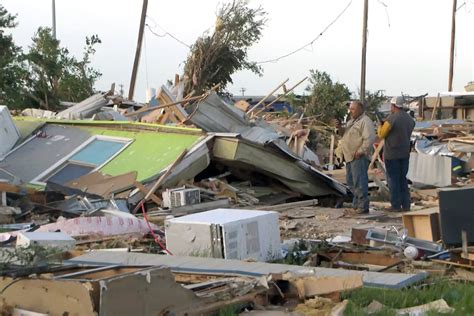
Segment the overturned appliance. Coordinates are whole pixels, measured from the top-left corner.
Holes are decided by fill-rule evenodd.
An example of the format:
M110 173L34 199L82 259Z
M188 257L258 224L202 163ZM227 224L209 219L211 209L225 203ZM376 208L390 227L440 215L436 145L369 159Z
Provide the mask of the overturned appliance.
M165 224L166 243L168 248L173 254L231 259L251 259L262 261L277 259L281 256L280 245L280 238L278 216L277 212L234 209L218 209L167 220Z

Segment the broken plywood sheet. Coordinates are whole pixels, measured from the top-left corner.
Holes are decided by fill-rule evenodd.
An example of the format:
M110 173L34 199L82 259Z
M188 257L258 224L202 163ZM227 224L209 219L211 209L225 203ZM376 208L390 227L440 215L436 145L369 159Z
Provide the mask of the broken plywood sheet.
M115 176L111 176L103 174L97 171L85 175L69 182L65 185L71 188L77 189L88 193L98 195L107 198L113 193L122 191L133 186L136 180L137 175L137 171L132 171L121 175Z
M235 101L234 106L237 108L245 112L247 112L250 107L250 105L247 101L243 100L240 100L236 102Z
M0 294L0 311L8 307L15 307L40 313L44 313L50 315L94 315L94 304L92 296L92 285L89 283L72 282L43 279L13 279L6 277L0 279L0 286L3 290Z
M152 266L153 265L164 265L170 267L173 272L194 273L220 275L257 276L272 274L282 274L286 272L290 272L297 273L301 275L318 276L336 276L363 275L364 286L398 289L411 285L426 278L428 274L423 272L415 274L367 272L325 268L317 268L279 264L275 264L260 262L249 262L234 260L195 257L171 256L131 253L115 253L96 251L65 262L72 264L82 263L104 265L111 264Z
M158 93L157 98L161 104L173 103L182 99L182 97L181 96L178 100L172 93L165 85L162 85ZM187 119L188 115L188 114L181 105L182 104L176 104L174 105L169 107L170 110L177 119L182 122L183 121Z
M289 281L294 284L298 292L299 297L303 299L337 292L341 292L355 289L363 286L363 276L359 274L348 275L344 276L318 276L300 277L290 273L283 276L283 279Z
M419 239L432 241L436 242L441 239L440 229L439 210L438 206L433 208L425 209L421 210L408 212L403 214L402 217L404 227L408 230L408 236L417 238Z
M100 302L100 315L107 316L112 315L117 316L124 315L165 315L169 314L182 315L187 313L191 313L194 308L204 304L209 300L199 298L190 290L175 282L173 274L167 269L161 267L113 277L100 281L101 285Z

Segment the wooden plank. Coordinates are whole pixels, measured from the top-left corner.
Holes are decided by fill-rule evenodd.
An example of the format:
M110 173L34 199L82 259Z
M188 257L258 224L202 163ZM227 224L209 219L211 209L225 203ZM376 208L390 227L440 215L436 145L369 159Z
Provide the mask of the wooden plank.
M159 121L160 124L165 124L168 120L170 116L170 113L169 112L165 110L162 116Z
M224 208L230 205L230 203L228 199L220 199L216 201L214 201L206 202L198 204L184 206L176 208L171 209L172 214L177 216L180 215L185 215L219 208Z
M369 167L369 171L371 168L372 170L375 163L375 162L379 157L381 151L384 146L384 140L382 139L379 143L377 147L372 156L371 163L370 161Z
M272 106L272 105L278 101L282 98L286 96L288 93L292 91L298 86L305 81L309 77L305 77L293 86L290 88L284 93L280 95L274 100L270 103L264 106L265 107L255 113L255 116L259 115L261 113Z
M462 249L462 257L464 258L468 257L468 243L467 232L464 230L461 231Z
M304 207L311 206L315 206L319 203L317 199L313 199L311 200L310 200L295 202L281 204L270 206L257 207L256 209L260 210L279 211L284 211L290 209Z
M125 114L124 116L127 117L131 117L141 113L153 110L165 108L170 107L177 104L184 103L192 101L195 101L206 97L207 93L204 94L199 96L192 97L178 101L165 104L162 105L143 108L139 110Z
M435 105L432 111L431 120L432 122L435 119L437 111L437 109L439 105L441 99L440 97L440 93L438 93Z
M0 192L0 206L7 206L7 199L6 192Z
M149 199L151 195L155 192L168 176L184 157L187 153L187 149L185 149L175 160L169 167L163 175L157 180L153 186L146 195L144 199L145 202Z
M469 264L465 264L451 261L435 259L431 259L432 262L448 265L452 266L461 267L469 269L474 269L474 266L473 266Z
M353 264L366 264L382 266L390 266L396 264L400 262L400 258L394 258L389 255L385 254L378 253L364 252L356 253L358 252L344 252L340 253L332 252L327 253L321 253L321 254L337 261L341 261Z
M239 109L245 112L247 111L250 106L250 105L247 101L243 100L239 100L238 102L234 103L234 106Z
M35 194L37 191L33 189L25 187L13 185L8 183L0 182L0 192L14 193L19 194Z
M262 104L264 103L266 99L267 99L271 96L281 87L287 82L289 81L289 78L286 79L286 80L281 83L273 90L269 93L255 105L247 112L246 111L246 115L249 115Z
M334 165L334 155L335 139L335 135L333 134L331 134L330 148L329 157L329 164L330 166Z
M404 226L408 231L408 236L420 239L437 242L441 239L440 227L439 212L439 208L435 207L436 208L432 208L404 213L402 215L402 219Z
M149 190L142 184L140 182L136 181L134 184L138 189L146 195L150 194L149 193ZM150 197L156 204L161 206L162 202L162 199L157 196L153 193L149 195L151 196Z
M362 276L357 274L342 276L332 276L310 277L303 277L295 279L288 280L295 285L298 291L299 297L303 299L336 292L341 292L355 289L363 286L363 281Z

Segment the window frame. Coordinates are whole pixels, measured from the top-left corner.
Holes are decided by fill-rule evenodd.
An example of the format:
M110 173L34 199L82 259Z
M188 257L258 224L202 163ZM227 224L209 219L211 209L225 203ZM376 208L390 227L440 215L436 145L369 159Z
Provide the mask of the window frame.
M116 157L132 143L134 139L120 137L100 135L92 136L70 153L64 157L42 172L32 180L30 182L31 184L45 186L48 179L57 173L52 173L57 169L64 165L69 161L75 164L87 166L91 166L93 165L75 160L70 160L73 156L79 152L94 141L97 140L109 141L116 142L120 142L124 144L124 146L104 162L96 167L90 172L94 172L100 169ZM47 176L50 175L50 177L44 181L43 177ZM61 170L57 170L58 172Z

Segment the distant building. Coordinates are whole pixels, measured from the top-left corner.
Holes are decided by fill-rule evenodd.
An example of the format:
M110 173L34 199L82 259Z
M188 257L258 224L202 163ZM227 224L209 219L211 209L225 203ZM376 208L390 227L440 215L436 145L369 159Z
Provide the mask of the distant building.
M268 109L265 111L270 112L284 112L293 113L293 109L289 103L283 99L281 99L276 102ZM262 100L265 96L232 96L231 99L233 103L243 100L247 102L252 106L256 105L256 104ZM264 106L273 102L277 97L273 96L271 96L267 98L263 104L259 106L259 108L263 108Z

